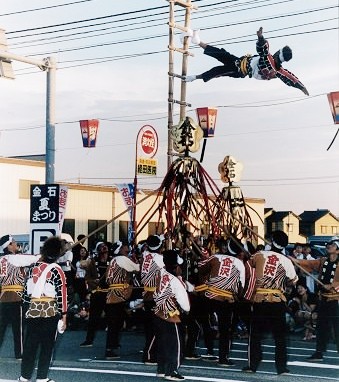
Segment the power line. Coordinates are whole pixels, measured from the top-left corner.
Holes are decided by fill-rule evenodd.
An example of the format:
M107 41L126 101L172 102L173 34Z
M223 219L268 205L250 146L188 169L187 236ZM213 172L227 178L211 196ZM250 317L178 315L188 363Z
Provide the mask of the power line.
M43 40L47 40L61 38L71 36L78 34L86 34L109 29L116 29L128 26L129 28L132 20L149 17L164 15L168 15L168 11L164 12L161 12L154 15L147 15L139 16L132 18L117 20L94 24L79 26L72 28L65 29L58 31L54 31L42 32L28 35L24 36L16 36L8 37L8 40L19 38L24 38L32 36L39 36L39 39L33 41L41 41L41 35L44 34L48 34L70 30L85 28L90 28L97 26L110 24L114 23L114 25L110 27L97 30L84 31L70 34L66 35L49 37ZM147 20L149 21L142 20L142 21L133 23L133 28L131 29L114 31L113 33L120 33L132 30L148 28L158 26L163 26L163 23L149 26L145 26L145 22L146 23L154 22L159 20ZM250 8L245 8L244 10L255 9L260 3L270 1L272 0L256 0L255 2L251 1L247 3L250 4L255 3L255 6ZM284 0L273 3L266 5L271 6L287 2L296 1L294 0ZM211 12L214 10L212 9L205 9L207 10L200 11L200 13ZM127 21L127 24L123 25L116 25L117 23ZM205 19L206 15L201 15L203 16L198 16L194 19L198 19L202 18ZM143 24L141 28L136 28L134 27L139 24ZM209 7L217 4L210 4L203 7ZM219 13L211 16L220 16L220 12ZM225 6L220 9L228 8L230 6ZM236 12L242 11L244 9L240 9ZM226 2L216 3L219 4L223 4ZM162 16L161 21L165 20ZM16 33L14 32L7 32L10 33Z
M303 101L307 101L311 99L326 95L325 93L321 93L316 95L310 96L306 98L286 99L279 99L275 100L275 103L265 103L268 101L257 101L250 104L248 103L229 105L220 105L216 108L237 108L260 107L268 107L275 106L297 102ZM107 118L97 118L101 121L116 122L122 123L143 122L147 122L156 120L167 119L167 113L163 111L163 115L158 117L149 117L155 114L162 114L162 113L155 113L145 114L130 116L123 116ZM37 126L33 126L22 128L8 129L10 128L0 129L0 132L13 132L19 130L31 130L44 128L44 125ZM290 128L263 130L256 130L256 132L276 131L287 130L295 130L299 127L297 127ZM56 125L71 124L80 122L77 119L72 121L66 121L56 122ZM247 132L243 133L237 133L222 135L223 136L247 134L251 132ZM137 117L140 116L145 116L141 119L126 119L132 117ZM186 113L195 112L195 109L188 109ZM309 126L305 127L300 127L298 128L309 128ZM313 127L320 127L318 126L310 126ZM173 115L179 115L178 113Z
M43 29L53 28L63 26L76 24L88 22L90 21L101 20L114 17L131 15L132 14L150 11L151 11L159 9L169 8L166 6L159 6L161 7L157 7L142 9L134 11L125 12L112 15L101 16L99 17L81 20L51 25L32 28L29 28L20 30L7 32L6 34L23 33L21 32L37 31Z
M154 35L126 40L109 42L87 45L79 47L68 48L55 50L53 51L36 53L31 55L32 56L53 54L65 52L77 51L82 50L113 45L124 43L140 42L152 39L166 37L168 34L159 34L155 36ZM276 19L284 17L290 17L303 15L333 8L338 8L338 6L331 7L325 8L320 8L315 10L311 10L288 14L276 16L269 16L269 17L240 22L227 24L221 24L221 25L204 28L204 30L214 29L224 27L228 27L236 25L247 24L260 21ZM303 34L302 31L301 33L291 34L286 35L282 36L269 37L270 39L277 38L299 34ZM250 40L241 40L243 41L232 42L235 43L240 43L247 42ZM329 30L339 29L337 28L338 27L326 29ZM309 32L303 32L306 33L311 33L317 31L311 31Z
M26 10L18 11L2 14L0 14L0 18L2 16L7 16L12 15L25 13L30 12L39 11L48 9L61 7L65 6L78 4L81 3L93 1L94 0L80 0L74 2L56 5L38 8L30 9Z

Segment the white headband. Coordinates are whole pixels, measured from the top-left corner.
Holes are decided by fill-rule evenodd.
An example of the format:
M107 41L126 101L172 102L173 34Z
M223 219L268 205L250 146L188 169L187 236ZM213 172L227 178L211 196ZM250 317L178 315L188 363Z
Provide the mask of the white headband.
M114 251L113 253L116 255L117 254L118 254L121 248L123 243L121 241L117 241L115 244L117 245L117 247Z
M274 246L275 247L278 249L282 249L285 247L278 244L273 240L272 239L272 243Z
M232 255L236 255L236 251L235 253L230 247L230 241L228 241L227 246L228 250Z
M13 240L13 237L10 235L8 235L8 240L4 243L2 244L2 248L4 249L8 247Z
M281 48L279 51L279 58L281 62L284 62L285 60L283 53L283 51Z
M148 248L151 250L156 250L160 248L165 238L166 237L162 234L160 235L153 235L156 236L159 240L160 241L158 245L153 246L149 246L148 244Z

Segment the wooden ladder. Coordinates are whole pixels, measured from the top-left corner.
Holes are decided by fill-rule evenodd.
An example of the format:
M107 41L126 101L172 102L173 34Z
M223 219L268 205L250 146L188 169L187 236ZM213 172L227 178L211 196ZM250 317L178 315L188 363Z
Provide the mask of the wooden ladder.
M171 136L171 132L173 125L173 116L174 104L180 104L180 120L184 119L186 115L186 106L191 107L191 104L186 102L186 82L182 80L187 74L188 56L195 56L189 52L189 41L188 37L184 37L183 42L183 47L181 48L175 47L174 38L174 32L176 28L186 33L190 25L191 10L198 8L193 5L191 0L167 0L169 3L169 43L168 47L169 51L169 67L168 74L169 78L168 93L168 141L167 164L169 169L173 161L173 144ZM175 6L179 6L185 8L185 15L184 26L176 24L175 19ZM181 74L176 74L174 70L174 52L178 52L182 54L182 63ZM181 83L180 100L174 99L174 81L175 77L181 79Z

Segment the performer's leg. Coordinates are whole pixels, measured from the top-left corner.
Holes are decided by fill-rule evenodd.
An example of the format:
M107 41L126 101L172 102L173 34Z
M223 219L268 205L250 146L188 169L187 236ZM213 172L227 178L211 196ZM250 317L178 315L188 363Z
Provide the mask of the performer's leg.
M316 351L320 353L324 353L326 351L328 342L329 342L331 331L331 326L329 321L329 317L330 311L328 302L321 300L319 305L318 314L317 326L316 333L317 331L316 344Z
M231 345L232 335L232 328L233 308L233 304L230 304L226 301L220 302L222 301L215 301L215 309L218 319L219 341L219 363L225 363L228 359Z
M338 354L339 352L339 308L338 301L331 301L330 303L329 301L330 307L330 319L333 330L335 343L336 343L336 347Z
M275 342L275 359L276 369L278 374L283 373L287 368L287 359L286 336L286 326L285 311L286 313L285 305L282 301L281 303L270 303L268 309L267 314L268 318L270 313L270 318L272 330Z
M213 311L210 300L204 296L199 296L200 303L200 307L199 311L198 320L200 323L203 331L204 343L207 349L207 354L209 355L213 355L214 351L214 333L212 327L210 318Z
M31 318L26 320L26 332L24 344L22 361L21 366L21 376L26 379L30 380L32 376L35 364L36 356L40 342L41 334L39 331L39 327L40 323L38 318Z
M216 59L222 63L226 66L232 69L236 68L235 67L235 61L239 59L238 57L231 54L229 52L222 48L221 49L210 45L209 46L208 44L204 50L204 54L205 54Z
M154 325L154 316L153 309L155 304L153 300L149 301L144 301L144 324L145 342L143 356L143 362L156 361L158 352L157 351L156 335Z
M261 303L255 303L253 306L253 313L249 336L248 356L249 366L251 370L256 371L262 359L262 352L261 341L263 334L265 331L265 323L266 319L264 314L264 310Z
M95 335L98 325L100 321L101 315L105 308L106 302L106 293L100 292L96 292L91 294L90 300L89 315L88 325L86 337L86 343L91 344L93 343Z
M240 77L240 74L239 76L237 75L238 71L237 69L232 71L232 70L227 69L225 65L221 66L217 66L201 74L196 76L196 79L201 79L205 82L207 82L214 78L222 77L223 76L236 77Z
M40 331L35 334L41 336L40 343L40 352L38 362L37 379L45 379L47 378L50 365L52 358L57 332L58 317L51 317L49 318L43 318L39 319L40 323L38 330Z
M164 326L166 323L165 321L161 319L154 315L152 324L154 325L154 332L157 339L157 374L164 376L165 375L166 355L166 351L168 348L169 344L166 343L166 335L165 331Z
M174 372L178 372L180 366L181 354L182 353L181 349L181 345L182 341L181 341L179 325L177 323L173 323L164 321L164 340L166 344L165 357L166 357L165 364L165 375L168 376Z
M23 324L22 319L23 321L22 312L22 307L21 302L16 302L12 303L12 311L11 315L12 319L12 329L14 344L14 350L15 356L17 359L22 357L23 347Z
M186 327L187 339L185 348L184 352L186 357L194 356L196 352L196 348L199 336L200 330L200 326L198 321L199 309L200 309L199 304L198 298L192 294L190 296L191 309L188 315L183 316L182 321L183 325Z
M107 334L106 347L106 351L110 351L114 349L118 349L120 345L119 340L121 331L123 326L125 315L125 302L113 304L106 304L107 321L108 327Z
M10 322L11 317L10 310L10 305L8 305L12 303L0 303L0 348L3 342L6 330L7 327Z

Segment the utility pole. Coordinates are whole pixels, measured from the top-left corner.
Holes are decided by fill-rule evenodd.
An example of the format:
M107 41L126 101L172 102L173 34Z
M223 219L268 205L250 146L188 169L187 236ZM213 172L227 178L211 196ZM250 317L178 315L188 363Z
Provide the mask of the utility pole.
M36 60L28 57L16 55L8 52L7 49L7 44L4 30L0 29L0 77L14 79L13 71L11 67L11 61L17 61L26 63L37 67L42 70L47 72L46 103L46 143L45 176L45 184L53 184L55 179L54 175L55 163L55 81L56 65L54 57L49 57L42 60Z

